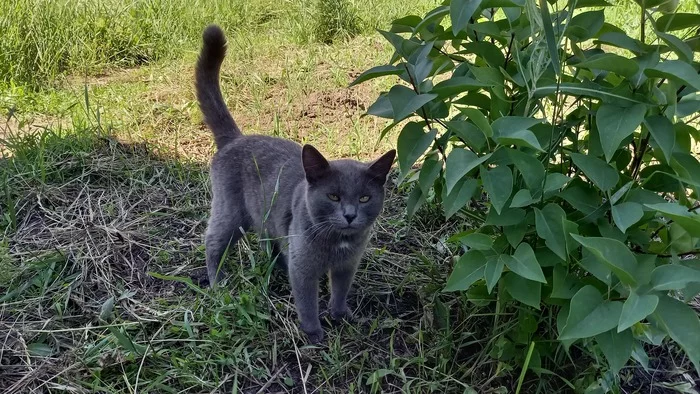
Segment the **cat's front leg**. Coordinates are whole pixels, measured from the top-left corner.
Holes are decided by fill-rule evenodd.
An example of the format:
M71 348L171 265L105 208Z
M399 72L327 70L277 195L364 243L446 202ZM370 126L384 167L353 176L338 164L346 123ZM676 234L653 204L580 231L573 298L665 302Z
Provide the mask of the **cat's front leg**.
M350 320L352 319L352 313L347 305L347 298L356 270L356 265L350 265L331 269L330 272L331 296L330 301L330 315L335 320L339 320L343 319Z
M318 343L322 341L324 337L324 333L319 319L318 304L318 286L319 278L312 272L294 267L290 271L290 280L296 309L301 324L301 328L307 335L311 343Z

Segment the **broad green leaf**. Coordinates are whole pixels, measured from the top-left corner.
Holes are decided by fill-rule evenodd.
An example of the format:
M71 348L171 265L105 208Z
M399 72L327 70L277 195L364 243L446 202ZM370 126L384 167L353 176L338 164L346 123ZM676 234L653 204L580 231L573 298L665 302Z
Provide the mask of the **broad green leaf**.
M559 190L569 182L573 179L561 173L554 173L548 173L546 179L544 189L545 193L557 191Z
M526 130L530 128L535 125L542 123L542 119L528 118L530 117L508 116L504 116L495 120L491 125L493 131L493 135L497 137L502 134L510 132L514 130Z
M481 151L488 141L481 130L480 130L474 125L466 121L461 121L449 121L444 123L450 131L465 143L469 147L478 151Z
M597 38L597 42L603 43L609 45L620 48L626 49L636 54L644 53L644 45L638 40L630 37L624 33L616 32L607 32L602 34Z
M569 235L564 233L564 222L566 218L566 214L562 208L556 204L550 203L542 209L535 208L536 231L539 237L545 239L545 245L563 260L567 260L568 254L566 244L566 237Z
M460 108L459 110L470 120L483 132L485 136L489 138L493 136L493 131L486 117L482 112L475 108Z
M688 232L677 223L672 223L669 227L668 232L670 238L668 241L667 248L672 254L677 253L684 253L695 250L695 246L698 240L693 239Z
M502 50L497 46L487 41L479 41L475 42L470 42L462 45L463 49L455 53L457 54L473 54L485 60L489 66L496 68L503 67L505 60Z
M646 52L634 58L635 61L639 64L640 70L635 76L631 78L631 82L635 88L639 88L642 84L648 80L644 70L655 67L659 62L661 58L658 49L654 49Z
M635 184L635 182L634 181L630 181L624 185L617 190L610 198L610 202L611 204L615 204L630 190L631 186Z
M590 273L596 278L607 285L611 285L612 281L612 272L609 267L596 256L584 248L582 251L582 257L579 262L580 266Z
M700 25L700 14L694 13L672 13L668 14L665 14L657 18L655 25L657 30L664 32L679 30L691 27L695 27Z
M633 76L638 72L639 68L638 64L632 60L613 53L604 53L602 54L593 56L579 63L573 64L576 67L582 68L604 70L613 72L621 76L628 77L628 78Z
M397 147L399 166L403 174L407 173L415 163L431 145L437 133L435 129L425 132L422 125L414 122L410 122L405 125L398 138Z
M413 113L438 95L432 94L417 94L409 88L402 85L396 85L392 87L387 95L393 111L393 120L397 122L413 114Z
M561 66L559 58L559 42L554 33L551 17L548 5L546 0L540 0L539 5L546 42L549 50L553 69L558 77L561 72Z
M642 123L647 108L643 105L639 104L629 107L621 107L609 104L603 104L598 110L596 114L596 123L600 137L600 141L604 151L606 159L609 162L615 152L620 146L623 140L633 133L636 128Z
M593 37L598 33L603 26L604 22L604 13L603 9L598 11L590 11L581 13L573 17L569 23L565 35L575 42L579 42L584 41Z
M572 314L576 308L581 308L580 303L575 303L576 297L572 298L570 307L571 311L566 325L558 340L589 338L613 329L617 326L623 306L622 302L616 301L606 301L599 304L589 313L583 316L580 320L572 319ZM576 313L575 317L579 316Z
M462 291L467 289L475 282L484 277L484 268L486 264L486 258L482 253L476 250L471 250L462 255L455 265L444 289L443 292L458 291Z
M639 341L635 341L634 344L632 355L631 355L634 360L646 370L650 369L649 368L649 358L644 348L643 344Z
M477 233L473 233L465 235L459 238L460 243L467 246L471 249L482 250L491 250L493 243L493 239L489 236L485 234Z
M445 178L447 190L447 194L449 195L459 180L469 172L477 167L489 158L491 154L489 154L479 157L474 153L466 149L456 148L449 153L446 162L446 171Z
M592 156L575 153L571 153L570 155L575 165L584 172L585 175L590 179L602 190L607 192L613 188L619 181L619 175L616 169L604 161Z
M644 121L644 123L654 140L658 145L662 152L667 163L671 163L671 159L675 146L675 142L676 134L672 123L667 117L659 115L648 116Z
M526 243L521 243L516 250L511 259L505 261L508 268L515 273L522 277L536 282L547 283L539 263L531 246Z
M693 52L691 48L683 41L677 37L673 35L661 32L657 32L657 36L663 40L671 49L677 55L680 60L690 63L693 59Z
M480 89L487 86L487 85L472 78L468 77L451 77L450 79L437 83L430 91L430 93L436 94L439 99L443 99L473 90Z
M561 192L558 195L570 204L577 210L585 214L588 221L595 221L596 219L604 214L605 210L601 209L600 210L602 202L597 189L591 185L586 184L581 180L577 179ZM602 212L597 213L598 209Z
M696 312L686 304L673 298L666 296L662 296L659 300L659 304L654 313L649 318L654 321L658 327L665 331L677 344L679 344L694 365L697 373L700 373L700 334L700 321Z
M389 100L386 94L381 94L377 99L367 110L367 114L372 115L383 118L389 119L393 119L393 109Z
M348 87L351 87L366 81L372 79L383 76L392 75L399 75L404 72L405 72L405 68L394 65L383 65L374 67L364 72L357 77Z
M414 32L420 32L424 28L429 26L429 25L434 23L439 24L442 19L450 13L449 6L440 6L427 13L421 22L416 25Z
M527 189L521 189L514 195L510 205L511 208L516 208L525 207L537 202L537 199L533 199L529 190Z
M502 165L487 171L484 167L481 167L480 174L484 189L488 193L489 199L496 212L500 215L503 208L511 195L513 186L513 177L510 168L504 165Z
M409 219L413 217L420 207L426 200L427 194L422 192L421 188L418 185L414 186L409 195L407 201L407 215Z
M528 188L535 198L540 195L545 177L545 170L543 165L536 157L514 149L509 149L508 153L515 166L519 171L523 178Z
M557 331L560 335L566 326L567 319L570 313L570 309L568 303L559 309L559 313L557 314L556 325ZM560 341L561 343L567 351L570 347L576 340L563 340L565 341ZM572 297L567 297L570 298Z
M510 259L512 257L504 254L499 255L494 255L487 257L486 264L484 271L484 275L486 282L489 295L495 286L498 282L500 278L504 268L506 259Z
M677 179L685 183L696 187L700 186L700 162L697 154L688 152L689 148L686 152L674 152L671 164L672 167L678 175ZM683 144L677 144L681 146ZM680 148L684 150L686 148Z
M650 77L655 77L666 78L680 82L681 84L690 86L697 90L700 90L700 76L694 68L689 64L680 60L667 60L658 63L654 68L648 68L643 72Z
M390 32L395 33L412 33L417 25L424 19L416 15L409 15L392 21L391 26Z
M395 33L379 30L378 31L394 48L397 54L406 59L408 59L411 54L420 47L419 43L409 40Z
M550 296L551 298L562 299L570 299L577 294L581 287L581 284L578 280L578 278L568 274L565 266L559 264L554 266L552 278L552 292Z
M583 321L585 317L589 315L599 306L603 304L603 298L599 291L594 287L590 285L587 285L578 290L573 296L568 306L569 312L564 325L559 331L560 340L568 328L569 324L574 326Z
M484 67L470 66L470 71L475 77L479 81L486 84L490 87L499 86L503 87L504 83L504 77L502 73L498 70L494 69L490 67ZM506 99L506 97L504 96L500 98ZM492 91L493 93L497 93L496 91Z
M427 194L432 187L435 181L438 177L442 168L442 161L436 155L432 155L425 160L420 170L418 182L422 192Z
M507 292L516 300L540 310L541 292L541 283L529 280L512 273L506 273L503 278L503 283Z
M656 268L652 273L651 283L653 290L681 290L691 283L700 283L700 270L698 270L677 264L665 264Z
M468 201L472 198L478 187L478 181L475 179L464 178L458 182L450 193L443 199L443 208L447 219L448 219L466 205Z
M504 208L501 214L498 214L494 209L490 209L487 215L486 220L484 224L488 225L503 226L509 226L516 225L522 222L525 218L526 214L525 210L517 208Z
M406 65L411 77L415 83L419 85L429 76L433 69L433 61L428 56L433 48L432 42L427 44L424 44L410 56L407 64Z
M700 96L696 94L697 95L689 95L683 96L677 104L677 108L676 115L680 118L684 118L693 114L700 111ZM700 36L698 36L698 41L700 41Z
M541 152L544 152L539 142L533 132L529 130L511 130L509 131L502 131L496 138L497 142L503 145L512 145L529 147L537 150Z
M456 37L461 31L465 30L472 16L481 3L482 0L452 0L450 4L450 17L452 25L452 32Z
M660 203L656 204L645 204L645 206L656 211L677 223L687 230L693 237L700 237L700 215L689 211L684 207L676 203Z
M644 213L641 204L633 202L623 202L612 207L612 213L613 219L618 228L624 233L631 226L638 222L643 217Z
M606 263L613 272L623 283L634 286L636 282L634 275L637 269L637 263L635 257L626 245L619 241L613 239L600 237L584 237L576 235L571 235L575 240L599 258L602 262Z
M524 220L516 224L503 227L503 232L507 240L512 247L516 247L523 239L528 229L528 225Z
M639 322L655 311L659 301L659 297L655 295L638 295L632 290L624 304L618 325L617 332L621 332Z
M611 371L616 374L625 366L631 357L635 341L631 331L626 329L624 332L616 332L614 329L595 336L596 341L601 349L607 360Z

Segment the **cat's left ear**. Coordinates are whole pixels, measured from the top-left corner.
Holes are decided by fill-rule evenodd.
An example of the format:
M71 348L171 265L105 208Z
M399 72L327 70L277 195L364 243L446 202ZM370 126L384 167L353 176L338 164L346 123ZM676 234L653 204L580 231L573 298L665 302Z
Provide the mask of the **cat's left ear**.
M380 178L385 181L390 170L395 158L396 154L396 150L392 149L370 164L368 171L373 177Z

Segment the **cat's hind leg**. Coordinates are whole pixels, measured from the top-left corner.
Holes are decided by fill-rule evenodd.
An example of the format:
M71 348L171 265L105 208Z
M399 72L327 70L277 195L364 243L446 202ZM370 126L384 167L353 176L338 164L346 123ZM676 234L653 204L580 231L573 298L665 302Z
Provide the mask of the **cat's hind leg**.
M214 198L212 202L212 207L205 238L207 272L210 286L213 286L223 278L223 272L222 267L226 252L229 248L234 246L239 239L243 236L243 231L247 230L247 225L244 214L228 201L221 201L220 199Z

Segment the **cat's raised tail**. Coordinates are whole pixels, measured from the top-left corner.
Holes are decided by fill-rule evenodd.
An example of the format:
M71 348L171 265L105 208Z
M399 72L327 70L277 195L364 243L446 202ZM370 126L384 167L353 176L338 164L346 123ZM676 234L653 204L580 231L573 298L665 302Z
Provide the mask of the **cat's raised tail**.
M203 32L203 45L197 62L195 74L196 95L206 123L213 133L217 147L221 148L242 134L236 124L223 98L219 84L221 66L226 53L226 38L221 28L215 25L208 25Z

